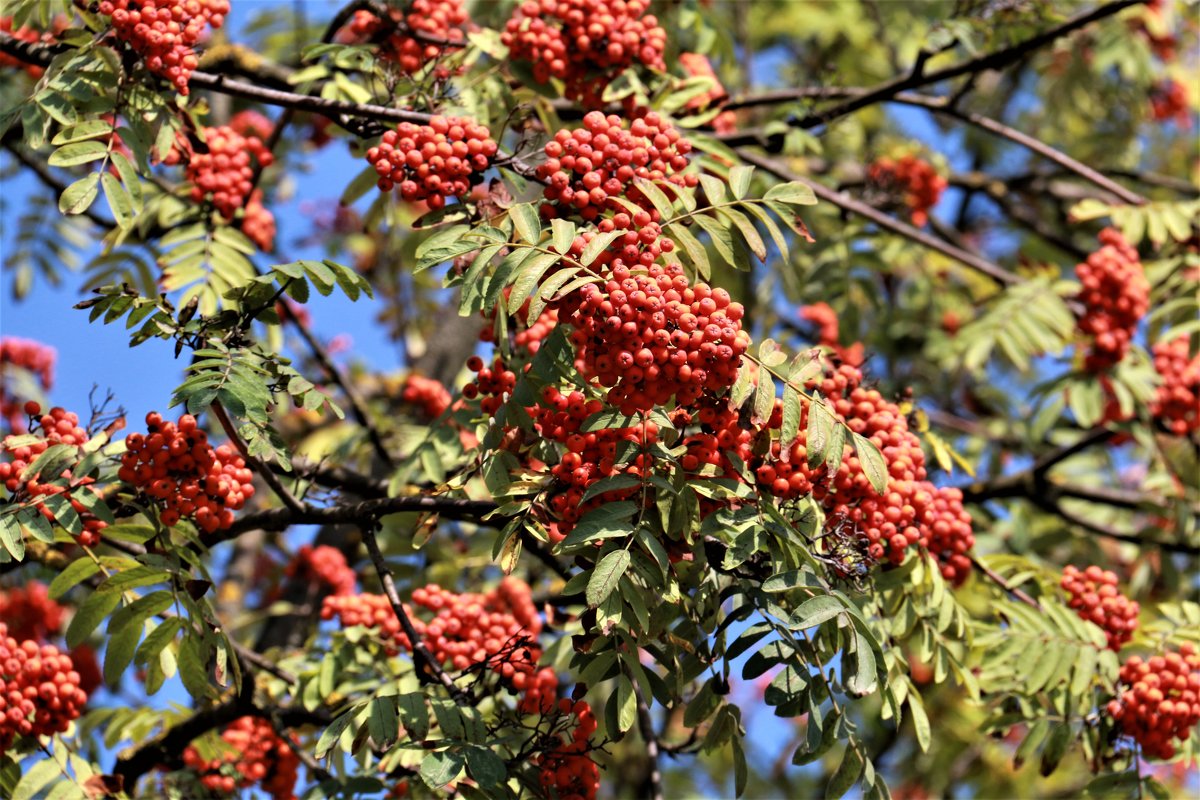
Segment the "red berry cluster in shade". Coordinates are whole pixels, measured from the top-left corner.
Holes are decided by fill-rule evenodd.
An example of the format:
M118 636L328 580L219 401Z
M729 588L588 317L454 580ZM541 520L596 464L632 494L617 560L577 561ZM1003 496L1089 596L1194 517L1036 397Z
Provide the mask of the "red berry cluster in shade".
M1116 229L1106 227L1099 235L1101 247L1075 268L1082 287L1078 298L1085 309L1078 323L1079 330L1094 340L1085 358L1085 368L1090 372L1101 372L1118 363L1129 350L1134 332L1149 307L1150 286L1136 251Z
M1187 336L1182 336L1169 342L1158 342L1152 348L1154 367L1162 380L1150 405L1150 410L1153 418L1177 436L1185 436L1200 429L1200 354L1189 356L1189 340Z
M840 325L835 311L828 303L819 302L801 307L799 314L801 318L817 326L817 344L830 350L842 361L852 366L860 366L864 360L864 346L860 341L844 347L840 343Z
M605 504L629 498L639 491L638 486L601 493L583 503L583 495L591 485L604 478L619 474L643 475L649 471L649 461L647 455L639 454L626 464L617 465L618 444L628 442L644 449L657 442L658 426L647 420L627 428L603 428L586 432L580 429L588 417L602 410L605 405L598 400L588 400L579 390L564 394L554 387L547 387L542 393L541 404L526 410L533 416L535 429L544 438L562 445L564 451L558 463L549 469L557 483L547 503L557 519L550 529L551 540L560 541L584 513Z
M265 142L270 138L274 128L274 123L265 115L254 109L245 109L236 113L229 119L228 126L233 131L246 138L255 137Z
M1118 589L1118 579L1114 573L1093 565L1082 571L1072 565L1066 565L1061 580L1061 587L1070 595L1069 607L1077 611L1081 618L1094 623L1105 631L1110 649L1117 651L1130 640L1138 624L1139 604L1123 596Z
M328 593L337 596L348 596L354 594L357 578L354 570L350 568L342 552L334 547L326 545L315 546L307 544L300 547L285 569L285 575L290 578L317 583Z
M244 234L264 252L269 252L273 250L276 236L276 223L273 214L263 203L263 194L262 190L254 189L245 207L241 227Z
M405 381L401 393L401 401L418 409L425 420L433 420L438 418L450 407L452 400L450 392L440 381L414 373L409 375Z
M1184 643L1178 651L1154 656L1147 660L1137 656L1130 657L1121 667L1120 680L1124 687L1119 696L1108 704L1107 710L1124 734L1132 737L1140 746L1145 757L1159 759L1171 759L1177 750L1173 740L1187 741L1192 727L1200 723L1200 657L1191 643Z
M719 80L707 56L691 52L679 53L679 61L689 76L710 78L714 84L710 90L689 100L684 108L700 111L723 105L728 99L728 94ZM717 134L727 134L735 131L737 118L734 111L723 111L715 116L709 124Z
M498 148L487 127L467 118L438 116L424 126L402 121L395 131L384 132L380 145L368 149L366 156L379 175L378 187L385 192L397 187L403 199L410 202L425 201L433 210L443 207L448 197L464 197L481 178Z
M691 144L675 129L655 112L648 112L625 125L620 117L593 111L584 116L582 128L559 130L543 148L548 160L538 166L536 173L539 180L547 184L544 193L547 202L541 208L546 217L577 215L588 221L594 220L604 211L624 211L625 207L615 198L623 198L644 208L656 222L658 215L650 201L633 184L634 178L642 178L659 183L695 186L698 180L695 174L680 174L687 167Z
M220 733L226 749L215 759L204 759L196 748L190 744L183 752L184 766L201 774L200 782L210 790L228 795L256 784L274 800L295 800L294 790L300 763L299 757L268 721L254 716L242 716L231 723Z
M909 208L913 225L922 226L928 221L928 212L937 202L948 185L948 181L936 172L932 165L911 153L898 158L881 157L868 166L868 178L873 185L889 193L903 193L904 203Z
M1173 79L1166 79L1153 87L1150 93L1151 115L1152 119L1158 122L1174 121L1182 129L1190 129L1192 122L1192 118L1187 88L1183 83Z
M741 328L743 306L731 300L727 291L700 282L691 287L680 264L650 264L644 273L633 274L623 255L613 260L608 280L602 285L588 284L579 289L579 307L570 315L577 367L585 378L594 378L608 389L607 401L627 415L649 410L676 397L680 404L691 404L705 391L718 392L732 385L751 339Z
M80 689L78 673L74 670L71 658L50 644L41 646L34 640L19 640L11 636L5 623L0 621L0 755L4 755L17 737L34 737L64 732L72 720L79 718L88 696Z
M101 0L98 9L100 13L111 17L115 36L127 44L142 57L148 70L169 80L181 94L188 95L188 81L199 62L193 48L200 40L207 26L219 29L230 9L230 0Z
M12 460L0 464L0 479L11 494L22 493L35 501L39 511L51 522L56 521L53 512L39 499L49 495L68 494L71 506L80 518L83 530L74 538L83 546L93 546L99 543L101 532L108 524L95 516L73 493L80 491L96 491L92 486L94 478L74 479L69 468L56 478L66 480L69 486L57 485L48 481L40 474L21 480L24 470L52 445L82 446L88 439L87 432L79 426L78 416L59 407L55 407L37 420L40 436L39 440L26 444L14 444L15 437L7 437L0 447ZM40 410L38 404L31 401L24 406L29 416L38 417Z
M667 71L663 55L666 43L666 33L655 16L646 13L649 4L643 0L527 0L518 6L501 35L512 59L531 62L534 79L542 84L554 77L565 82L564 96L580 102L587 108L599 108L603 103L603 91L619 73L636 64L662 72Z
M596 797L599 786L599 768L588 754L590 748L589 737L597 730L598 724L590 705L586 701L563 698L557 704L558 714L573 716L576 721L569 741L557 736L558 746L550 748L534 757L534 763L540 768L539 779L541 786L547 797L556 797L562 800L591 800Z
M377 41L381 43L380 54L383 58L397 63L403 72L412 75L440 57L447 49L462 47L465 43L464 27L470 22L464 0L413 0L408 6L406 13L397 8L389 9L391 19L383 20L367 9L356 11L342 38L349 42L361 43ZM439 70L438 76L443 78L450 74L444 68Z
M161 503L160 521L169 528L184 518L191 518L203 532L211 533L231 526L236 511L253 495L252 474L239 454L228 444L213 449L192 415L184 414L177 424L164 421L160 414L153 412L146 415L147 432L130 434L125 440L127 449L118 472L119 480L141 489L148 497Z
M535 713L552 701L557 687L557 678L552 668L537 668L542 651L536 642L542 623L532 602L529 587L517 579L505 578L492 590L484 594L451 592L433 583L412 592L412 607L406 604L405 609L430 656L440 665L460 671L482 666L498 675L505 685L523 695L518 707L526 713ZM372 594L325 597L321 613L322 619L338 618L343 628L358 625L378 629L386 650L392 654L413 649L386 597ZM427 622L416 610L424 608L430 618Z
M49 596L47 585L34 581L26 585L9 588L0 588L0 617L8 626L10 635L18 639L28 639L43 642L60 631L64 620L64 608Z
M197 148L181 137L163 161L169 165L186 162L186 176L192 184L191 195L193 201L199 203L209 199L218 212L227 220L232 221L252 193L255 173L254 161L263 169L273 164L273 155L258 136L245 136L228 126L204 128L204 144Z
M56 350L37 341L7 336L0 338L0 415L7 419L12 430L17 431L25 431L22 400L10 394L10 382L5 374L10 366L26 370L34 375L43 390L48 391L53 387Z
M943 577L954 586L961 585L966 579L972 566L969 554L975 543L972 526L972 518L963 505L963 497L960 489L949 487L932 488L933 502L924 524L927 530L926 548L940 564Z
M476 374L475 378L463 388L463 396L470 401L479 396L482 411L490 416L495 414L503 403L503 396L512 392L516 384L516 374L507 368L502 359L497 357L490 366L485 366L483 360L477 356L471 356L467 362L467 368Z

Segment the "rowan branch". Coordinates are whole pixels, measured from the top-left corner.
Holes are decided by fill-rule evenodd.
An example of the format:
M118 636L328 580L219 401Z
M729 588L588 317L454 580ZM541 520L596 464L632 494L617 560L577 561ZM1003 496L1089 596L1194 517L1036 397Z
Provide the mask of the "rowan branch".
M1012 585L1001 575L984 564L973 554L968 554L972 565L983 575L1017 600L1041 611L1041 606L1037 601L1021 589Z
M1060 166L1067 172L1081 177L1123 202L1138 205L1147 202L1143 196L1120 185L1100 172L1046 143L983 114L958 108L951 98L934 96L912 92L898 92L894 96L880 98L879 102L888 102L917 107L967 123L1013 142ZM815 97L831 98L838 97L860 98L866 96L871 90L853 87L831 88L805 88L768 92L731 101L727 107L746 107L771 104ZM765 137L760 129L750 129L717 136L730 147L758 142L770 151L779 148L775 144L778 137ZM805 118L787 123L793 127L804 127Z
M304 505L298 500L285 488L271 469L263 464L261 460L249 453L247 446L238 433L225 410L219 401L214 401L210 407L214 416L218 421L227 436L251 469L258 473L289 510L295 513L303 512Z
M885 229L942 254L991 278L1003 286L1010 286L1023 282L1021 277L986 259L957 247L895 218L869 205L795 173L778 162L755 153L745 148L738 148L737 153L742 160L759 167L783 180L799 182L809 186L818 198L846 211L868 220Z
M409 641L418 679L422 682L439 682L450 694L457 704L466 705L471 703L471 699L465 691L454 683L453 679L446 673L442 666L428 651L404 608L396 588L393 574L387 564L379 547L376 535L377 524L362 525L362 533L364 541L389 603L397 617L403 630Z
M660 750L659 743L647 702L640 686L634 685L637 708L637 717L639 729L650 764L650 770L647 776L650 790L649 795L649 800L664 800L665 795L660 762Z
M1050 29L1000 50L980 55L941 69L932 71L912 70L905 75L863 90L859 94L832 108L819 111L790 123L794 127L806 129L820 126L876 103L889 100L902 91L935 84L958 77L974 75L989 70L999 70L1021 59L1027 55L1093 22L1103 19L1132 6L1144 4L1148 0L1119 0L1077 15ZM726 107L737 107L735 101Z

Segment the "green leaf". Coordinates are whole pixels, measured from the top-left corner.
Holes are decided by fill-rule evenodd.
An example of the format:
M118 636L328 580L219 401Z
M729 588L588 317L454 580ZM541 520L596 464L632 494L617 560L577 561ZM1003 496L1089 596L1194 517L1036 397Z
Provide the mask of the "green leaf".
M68 215L81 214L89 208L97 197L99 190L100 173L93 173L72 183L64 190L59 200L59 209L61 213Z
M127 228L132 225L136 217L133 207L133 201L129 194L117 179L110 173L106 171L101 174L101 181L107 202L120 228Z
M576 236L576 227L574 223L570 221L556 218L551 221L552 235L552 245L554 250L560 254L564 255L568 252L572 245Z
M538 212L531 203L523 203L514 206L509 210L509 214L514 224L515 229L521 240L530 245L537 245L541 235L541 222Z
M812 189L803 183L795 182L773 185L764 196L764 200L784 203L790 205L815 205L817 201Z
M122 676L132 661L142 633L142 624L126 624L115 632L110 634L106 642L103 669L104 680L110 686L117 686Z
M59 599L69 590L99 571L100 565L87 556L78 559L69 565L53 579L48 590L50 598Z
M324 757L339 741L342 735L355 720L360 709L359 707L354 707L338 717L323 731L316 744L314 755L319 759Z
M856 747L852 743L847 746L841 763L826 788L825 796L826 800L836 800L844 795L858 780L864 769L864 762Z
M507 780L507 768L504 762L496 753L489 749L481 747L470 747L465 751L466 759L466 766L468 773L480 786L485 788L498 786Z
M464 759L462 753L456 750L447 750L429 754L421 762L419 774L422 779L430 788L439 789L454 780L462 770L464 765Z
M108 151L108 145L104 142L94 141L83 141L63 146L50 155L47 161L48 165L58 167L69 167L91 162L102 159Z
M870 440L855 432L851 432L853 445L865 474L876 492L881 495L887 491L888 479L887 465L882 455L878 449Z
M44 758L35 762L21 778L13 792L11 800L31 800L57 777L63 777L61 767L54 758Z
M845 606L835 597L828 595L820 595L811 598L802 603L791 615L788 622L788 627L793 630L803 630L815 627L833 618L846 611Z
M1065 754L1071 739L1071 726L1066 723L1055 723L1051 731L1043 753L1039 769L1041 776L1048 776L1055 771L1059 763Z
M605 250L618 238L624 235L625 231L617 230L607 232L597 233L593 239L586 244L579 260L581 265L588 266Z
M368 722L371 737L375 745L384 749L390 748L399 736L399 719L395 696L384 696L375 698L371 701Z
M856 630L854 637L854 672L846 677L846 689L856 695L863 696L873 691L878 685L876 670L876 661L873 649L867 638L860 632Z
M94 592L79 606L71 620L66 633L66 641L69 648L76 647L88 638L102 620L112 612L120 602L122 596L116 592Z
M632 683L626 675L622 674L617 679L617 694L618 728L623 733L629 730L636 721L637 707L637 700Z
M749 165L736 165L729 170L729 185L734 198L740 200L745 198L750 186L751 181L754 170L754 167Z
M590 579L586 591L586 597L589 607L596 608L607 599L630 564L631 556L628 550L620 549L611 552L604 556L596 566Z
M411 693L398 696L397 701L401 722L409 735L414 741L423 741L429 734L429 719L424 696L419 693Z

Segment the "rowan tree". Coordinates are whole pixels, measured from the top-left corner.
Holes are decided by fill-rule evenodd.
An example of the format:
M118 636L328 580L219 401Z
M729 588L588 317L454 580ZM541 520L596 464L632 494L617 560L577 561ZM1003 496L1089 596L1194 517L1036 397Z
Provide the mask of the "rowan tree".
M88 349L88 341L37 341L7 324L0 346L0 794L16 798L648 797L1167 797L1195 790L1200 694L1200 233L1197 10L1182 2L721 2L717 0L355 0L344 5L206 0L10 0L0 26L6 289L13 305L50 283L84 295L40 311L127 332L129 346L175 356L174 388L135 417L120 405L147 402L145 386L118 385L87 399L56 390L56 349ZM364 308L402 357L399 371L329 335ZM301 177L332 164L337 183L315 189ZM93 357L88 380L106 387L106 358Z

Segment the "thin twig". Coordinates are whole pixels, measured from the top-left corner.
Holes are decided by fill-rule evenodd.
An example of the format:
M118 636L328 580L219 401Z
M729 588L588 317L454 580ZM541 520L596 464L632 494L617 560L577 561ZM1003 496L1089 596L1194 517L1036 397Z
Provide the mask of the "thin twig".
M228 437L251 469L258 473L272 490L293 513L302 514L306 507L299 501L285 488L271 469L265 465L256 457L249 453L247 446L241 438L225 410L219 401L214 401L210 407L215 417Z
M458 705L467 705L470 701L469 696L454 681L428 651L404 608L396 588L393 573L384 558L378 544L375 523L362 526L363 539L389 602L400 623L402 629L409 640L418 678L423 682L433 681L445 687Z
M654 728L648 705L640 686L635 685L634 690L636 698L638 726L645 746L645 751L650 763L650 772L648 777L650 786L649 800L663 800L665 796L660 761L660 751L658 738Z
M772 159L760 155L745 148L739 148L737 152L740 158L773 174L782 180L799 182L809 186L817 197L848 212L864 218L883 228L949 257L989 277L1004 286L1010 286L1023 282L1021 277L979 256L956 247L893 217L867 204L799 175Z
M1028 605L1040 611L1041 607L1037 601L1021 589L1013 586L1001 575L985 565L973 554L969 554L972 565L981 573L1019 601Z

